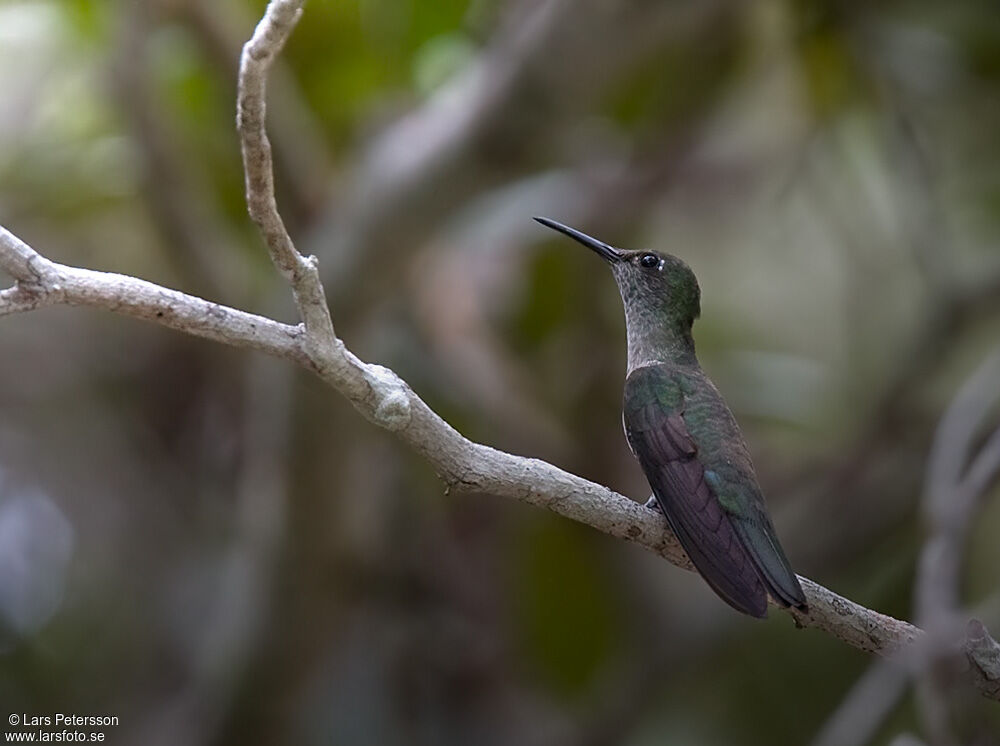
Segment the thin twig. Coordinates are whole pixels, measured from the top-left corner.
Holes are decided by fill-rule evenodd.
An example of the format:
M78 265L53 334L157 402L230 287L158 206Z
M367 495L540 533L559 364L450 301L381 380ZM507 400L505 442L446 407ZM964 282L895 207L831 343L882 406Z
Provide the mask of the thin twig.
M813 741L811 746L863 746L871 741L882 724L908 689L910 676L899 659L885 658L875 662L854 684L835 711L827 720Z
M921 557L916 593L918 617L931 624L954 614L959 605L960 569L966 535L980 497L1000 465L1000 431L996 433L977 457L970 459L974 438L993 401L1000 393L996 385L1000 377L1000 352L994 352L962 387L947 410L936 432L928 464L924 512L930 533ZM970 465L966 476L966 464Z
M273 263L292 288L297 307L306 327L310 353L315 352L314 346L327 349L334 345L335 336L323 288L316 267L315 257L304 257L296 250L277 208L275 196L271 148L266 132L266 115L265 94L267 72L301 15L303 0L277 0L271 2L250 40L244 45L240 63L237 99L237 128L240 138L245 174L246 195L250 216L258 226L269 250Z
M969 530L981 498L1000 469L1000 428L993 434L976 456L969 457L983 420L1000 394L996 384L1000 377L1000 350L988 357L962 387L946 411L936 432L928 464L924 510L929 533L920 556L915 591L917 618L928 632L929 658L921 670L917 690L924 725L932 743L941 746L957 743L950 726L950 685L953 674L947 663L970 656L982 674L990 679L991 651L996 644L980 623L970 629L976 642L969 638L962 624L963 614L960 607L961 572Z

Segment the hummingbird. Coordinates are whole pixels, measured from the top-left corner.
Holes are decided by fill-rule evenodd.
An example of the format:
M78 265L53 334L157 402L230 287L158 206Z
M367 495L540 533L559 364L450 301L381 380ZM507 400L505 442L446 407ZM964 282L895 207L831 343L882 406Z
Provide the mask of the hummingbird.
M536 216L538 222L585 245L609 263L624 303L627 337L627 369L623 401L623 421L626 438L653 491L647 506L659 509L700 575L723 600L739 611L757 618L766 617L768 595L779 605L807 610L805 595L780 544L768 513L745 439L729 407L697 361L692 333L693 323L700 314L700 289L693 271L678 257L656 251L619 249L551 219Z

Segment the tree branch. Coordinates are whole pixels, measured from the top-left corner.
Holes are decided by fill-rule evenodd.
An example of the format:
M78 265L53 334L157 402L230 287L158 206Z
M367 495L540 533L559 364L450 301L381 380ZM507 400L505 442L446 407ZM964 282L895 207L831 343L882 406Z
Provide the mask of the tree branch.
M308 331L130 277L76 268L48 261L4 228L0 227L0 266L18 280L15 286L0 293L0 316L58 304L89 306L149 321L180 331L237 347L254 349L297 363L317 374L341 393L371 422L395 433L430 462L449 487L492 493L545 508L617 538L641 545L682 568L691 569L690 562L659 514L613 491L540 460L512 455L466 439L436 414L395 373L381 366L363 363L336 338L332 346L306 353ZM800 626L817 628L861 650L886 656L915 641L922 633L917 627L861 606L805 578L800 578L811 612L788 611ZM1000 693L980 687L989 696L1000 699Z
M304 364L309 362L303 346L304 329L212 302L129 276L71 267L48 260L0 225L0 267L16 279L15 286L0 292L0 317L52 305L89 306L156 323L189 334L233 346L258 350Z
M915 591L917 617L927 631L927 659L918 679L917 693L927 734L934 746L946 746L959 743L952 731L951 683L954 676L954 663L970 657L981 674L996 687L1000 687L1000 678L996 671L996 643L978 620L973 620L963 629L960 601L961 572L969 530L978 505L1000 468L1000 427L996 430L977 454L972 456L975 438L985 416L997 399L996 383L1000 376L1000 353L999 349L989 356L961 388L948 408L936 431L927 471L927 485L923 508L929 534L919 559Z
M270 3L251 39L244 45L240 62L237 97L237 130L240 136L249 214L258 227L266 243L273 263L291 286L297 307L307 329L307 349L312 353L315 346L332 347L336 339L314 257L303 257L295 248L276 206L271 148L266 132L266 116L265 93L267 72L300 17L304 0L277 0Z
M639 544L687 570L691 564L660 515L601 485L588 481L541 460L516 456L467 439L444 421L391 370L359 360L335 335L314 259L298 254L276 210L270 152L264 127L265 72L298 19L304 0L272 0L252 38L245 46L240 68L238 125L245 165L248 209L265 239L273 262L291 285L304 325L291 326L130 277L70 267L47 260L7 230L0 227L0 266L15 278L15 286L0 293L0 316L56 304L91 306L150 321L181 331L238 347L252 348L296 363L312 371L347 398L364 417L396 435L431 463L448 487L487 492L545 508L614 537ZM799 626L817 628L861 650L887 656L915 642L923 633L915 626L863 607L807 579L801 578L811 612L789 611ZM985 695L1000 700L1000 695L975 665L973 681Z

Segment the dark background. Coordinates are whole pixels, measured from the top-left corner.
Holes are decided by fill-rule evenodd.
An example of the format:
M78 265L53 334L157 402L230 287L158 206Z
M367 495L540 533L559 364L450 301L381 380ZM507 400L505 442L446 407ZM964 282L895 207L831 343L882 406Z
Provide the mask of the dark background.
M642 500L649 491L623 440L619 415L625 352L621 305L608 270L590 253L529 220L547 214L620 246L664 249L687 260L701 280L703 316L694 329L700 358L743 424L782 540L798 571L867 606L910 619L915 565L924 537L919 508L931 439L946 404L995 343L1000 329L1000 17L994 3L446 0L312 0L271 77L268 102L280 208L301 250L319 255L338 333L363 358L390 366L450 422L475 440L546 460ZM0 320L0 705L10 712L118 715L111 744L808 744L873 659L818 632L796 630L784 614L759 623L732 612L698 579L645 552L537 509L488 495L448 494L428 466L308 374L289 365L94 310L56 308ZM129 274L292 322L291 300L246 216L234 115L237 56L265 4L239 0L35 1L0 3L0 222L55 261ZM969 540L963 600L998 612L1000 501L985 499ZM871 744L919 729L913 700L908 694ZM1000 728L995 705L973 701L968 718Z

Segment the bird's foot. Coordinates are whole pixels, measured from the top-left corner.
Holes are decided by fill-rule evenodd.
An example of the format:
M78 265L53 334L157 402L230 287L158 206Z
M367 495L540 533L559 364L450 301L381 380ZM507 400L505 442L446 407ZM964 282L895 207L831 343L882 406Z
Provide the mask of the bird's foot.
M646 508L660 512L663 512L659 504L655 495L651 495L644 505Z

